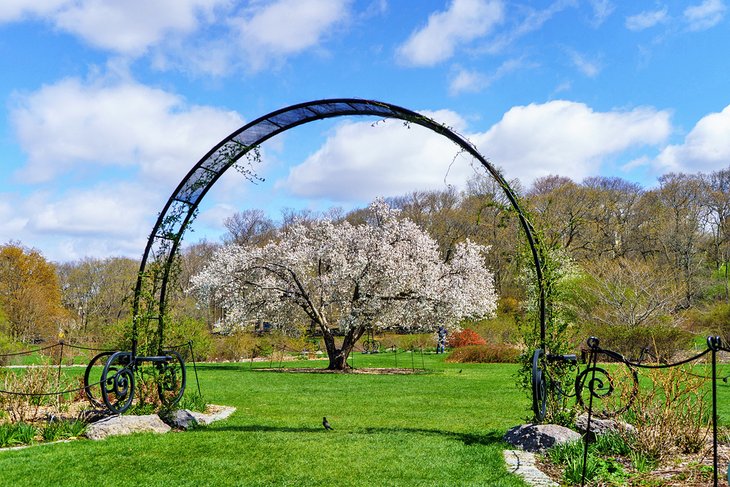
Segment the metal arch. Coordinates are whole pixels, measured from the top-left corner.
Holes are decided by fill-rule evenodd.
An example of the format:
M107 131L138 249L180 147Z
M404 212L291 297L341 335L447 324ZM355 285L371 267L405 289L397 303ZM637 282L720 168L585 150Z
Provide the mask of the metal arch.
M499 184L518 215L520 223L525 233L533 257L539 291L539 309L541 348L545 346L546 302L542 266L535 231L519 204L517 196L499 171L465 138L448 127L416 112L394 105L378 101L348 98L311 101L283 108L263 116L245 125L224 139L207 153L186 175L169 198L158 218L149 237L142 259L136 285L133 306L133 347L136 347L138 326L144 320L158 320L157 335L157 348L162 349L165 302L170 271L183 235L196 212L200 202L208 191L223 174L242 157L273 136L290 129L313 121L342 116L373 116L398 119L425 127L447 138L478 160ZM146 297L146 309L141 309L143 291ZM152 258L153 265L148 264Z

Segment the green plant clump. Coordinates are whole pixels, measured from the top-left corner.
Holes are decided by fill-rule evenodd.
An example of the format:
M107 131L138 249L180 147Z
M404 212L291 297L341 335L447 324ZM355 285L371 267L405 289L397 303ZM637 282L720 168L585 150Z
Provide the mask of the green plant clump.
M56 441L81 436L86 428L86 424L80 421L75 420L69 421L61 420L63 421L55 421L48 424L42 429L42 436L44 441Z
M599 437L597 441L589 445L588 453L585 464L585 481L597 481L603 485L624 485L628 478L628 474L618 460L610 455L630 452L630 448L620 435L607 434ZM583 478L584 444L581 440L557 445L546 452L548 458L552 463L563 466L563 481L570 485L581 485Z
M0 447L6 447L31 444L35 441L36 436L38 432L35 426L22 422L14 424L11 423L0 425Z
M175 409L185 409L193 411L201 412L205 412L207 409L207 404L204 398L201 394L195 393L187 393L183 395L183 396L175 407Z

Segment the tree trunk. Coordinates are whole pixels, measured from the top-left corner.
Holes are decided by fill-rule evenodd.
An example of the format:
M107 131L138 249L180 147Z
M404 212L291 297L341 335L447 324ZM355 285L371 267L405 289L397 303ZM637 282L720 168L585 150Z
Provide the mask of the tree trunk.
M347 362L349 355L357 342L361 337L366 329L363 325L355 328L350 329L345 336L341 347L337 349L334 336L329 329L322 327L323 335L324 340L329 360L328 370L347 370L351 368Z

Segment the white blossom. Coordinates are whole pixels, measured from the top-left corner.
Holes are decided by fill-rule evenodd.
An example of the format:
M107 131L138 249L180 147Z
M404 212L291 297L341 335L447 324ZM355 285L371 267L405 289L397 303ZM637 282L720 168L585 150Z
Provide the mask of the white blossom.
M439 325L454 327L465 318L481 318L492 314L497 306L492 273L484 267L484 255L488 248L469 241L457 244L447 263L441 256L436 241L410 220L400 218L397 212L379 199L369 207L368 223L359 225L321 220L291 225L273 241L261 247L229 244L219 250L205 269L193 278L194 288L204 296L217 298L227 311L227 322L242 326L262 319L280 324L318 324L326 339L334 328L349 331L355 342L367 327L384 328L398 327L416 330L433 329Z

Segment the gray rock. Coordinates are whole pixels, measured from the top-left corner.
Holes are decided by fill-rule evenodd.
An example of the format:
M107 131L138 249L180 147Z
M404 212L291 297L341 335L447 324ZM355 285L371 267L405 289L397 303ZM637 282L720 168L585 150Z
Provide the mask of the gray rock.
M200 423L191 412L191 411L184 409L173 411L164 418L165 422L173 428L188 430L196 427Z
M625 422L612 419L602 419L592 416L591 419L590 432L595 436L599 436L607 433L614 432L620 433L623 432L635 432L636 430L634 426ZM583 413L576 418L575 423L576 427L579 431L584 433L588 431L588 413Z
M166 433L172 429L166 424L156 415L135 416L114 416L106 418L91 424L87 428L85 433L88 438L94 440L101 440L113 435L125 435L143 432Z
M535 453L544 451L557 444L580 440L582 435L568 428L559 425L549 424L526 424L511 428L505 435L504 439L512 445L526 451Z

